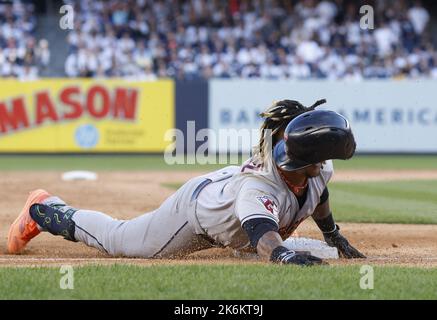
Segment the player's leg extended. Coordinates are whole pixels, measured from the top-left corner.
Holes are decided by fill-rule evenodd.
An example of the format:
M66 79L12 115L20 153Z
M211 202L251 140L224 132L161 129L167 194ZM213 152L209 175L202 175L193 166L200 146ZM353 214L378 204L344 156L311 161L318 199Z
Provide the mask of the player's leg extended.
M40 229L56 235L61 235L68 240L79 241L113 255L148 257L168 257L182 255L205 248L211 244L196 234L187 219L185 211L179 209L180 193L175 194L169 198L156 210L131 220L116 220L105 214L99 212L87 210L78 210L69 206L59 198L43 193L44 197L30 196L22 212L12 226L8 240L8 248L11 253L17 253L22 250L28 241L39 233ZM31 232L22 232L23 221L32 226Z
M144 214L131 220L117 220L99 212L84 210L79 210L74 214L72 219L75 223L76 228L75 233L75 239L97 248L105 251L112 255L116 255L151 258L183 256L192 252L210 247L212 245L196 234L194 230L188 221L185 212L181 212L176 208L177 204L176 194L168 199L156 210L152 212Z

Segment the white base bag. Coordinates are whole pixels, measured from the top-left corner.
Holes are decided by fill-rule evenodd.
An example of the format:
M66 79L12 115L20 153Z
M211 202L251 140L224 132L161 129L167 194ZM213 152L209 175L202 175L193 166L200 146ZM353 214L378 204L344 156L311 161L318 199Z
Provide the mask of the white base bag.
M312 255L322 259L338 259L339 257L338 251L336 247L331 247L325 242L319 240L307 238L299 237L290 237L284 241L284 246L291 250L296 251L304 251L308 252Z

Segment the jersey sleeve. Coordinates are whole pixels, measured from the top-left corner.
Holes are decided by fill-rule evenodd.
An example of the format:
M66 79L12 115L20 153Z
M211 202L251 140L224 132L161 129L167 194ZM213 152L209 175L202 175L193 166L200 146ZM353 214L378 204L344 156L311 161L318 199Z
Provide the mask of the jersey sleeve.
M240 221L242 225L247 221L251 219L262 218L266 218L271 220L277 225L279 225L279 204L277 199L270 193L255 189L247 189L242 191L236 200L235 209L236 214Z

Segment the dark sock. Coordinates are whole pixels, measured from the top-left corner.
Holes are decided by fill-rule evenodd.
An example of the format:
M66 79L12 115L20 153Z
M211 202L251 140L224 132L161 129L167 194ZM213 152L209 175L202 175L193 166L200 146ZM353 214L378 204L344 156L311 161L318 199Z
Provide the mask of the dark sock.
M30 214L32 218L40 227L54 235L61 235L66 239L72 241L76 241L74 238L75 224L73 220L71 219L73 215L77 210L74 209L65 205L52 205L50 206L42 204L33 204L30 209Z

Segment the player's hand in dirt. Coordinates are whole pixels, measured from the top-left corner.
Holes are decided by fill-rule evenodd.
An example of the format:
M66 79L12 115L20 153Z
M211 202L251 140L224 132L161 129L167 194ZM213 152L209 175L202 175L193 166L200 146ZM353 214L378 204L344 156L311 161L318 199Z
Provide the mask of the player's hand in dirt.
M366 258L366 256L353 247L345 237L340 234L338 225L336 225L336 229L332 232L328 233L324 233L325 240L329 246L338 248L339 253L340 257L349 259L356 258Z
M328 264L319 258L311 255L307 253L301 253L295 252L290 250L281 254L278 258L278 262L284 264L292 264L304 266L310 266L315 265Z

